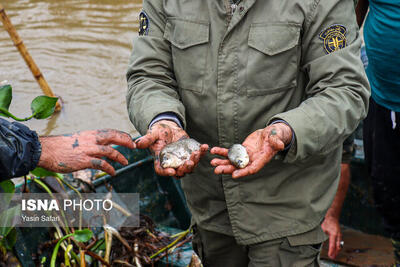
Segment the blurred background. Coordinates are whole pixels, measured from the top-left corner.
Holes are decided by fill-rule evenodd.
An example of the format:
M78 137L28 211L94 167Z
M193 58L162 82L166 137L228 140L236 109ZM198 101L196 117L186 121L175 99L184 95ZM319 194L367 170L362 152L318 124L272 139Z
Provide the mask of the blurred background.
M138 31L138 18L141 8L142 0L71 0L67 1L51 0L3 0L2 4L28 50L55 94L61 97L63 101L63 110L59 113L46 120L32 120L26 123L30 128L35 130L41 135L65 134L82 130L106 128L113 128L128 132L135 137L137 133L128 118L125 97L127 87L125 75L132 47L132 40ZM0 29L0 81L8 80L13 87L13 100L9 111L19 117L31 115L30 104L34 97L43 94L39 86L5 30L1 24Z

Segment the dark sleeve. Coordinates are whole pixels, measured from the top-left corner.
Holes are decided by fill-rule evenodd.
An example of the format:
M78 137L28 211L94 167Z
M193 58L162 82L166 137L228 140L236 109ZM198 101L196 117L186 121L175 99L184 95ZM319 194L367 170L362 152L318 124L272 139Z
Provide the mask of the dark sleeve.
M16 122L11 123L6 120L0 118L0 181L15 177L19 177L27 174L36 167L39 161L41 153L41 146L37 134L24 125Z

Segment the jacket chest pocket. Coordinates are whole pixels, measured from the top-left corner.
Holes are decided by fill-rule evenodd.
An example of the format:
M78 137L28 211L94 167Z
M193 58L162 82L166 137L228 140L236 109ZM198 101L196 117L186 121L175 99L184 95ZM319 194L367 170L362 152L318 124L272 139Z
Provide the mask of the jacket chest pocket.
M300 25L290 24L280 24L259 23L251 25L249 34L248 43L249 48L248 53L248 59L246 71L246 80L247 96L253 96L273 94L292 89L297 85L296 78L297 80L298 65L300 58L299 40L300 36Z
M203 93L205 71L207 62L209 35L209 23L207 22L173 18L168 18L164 33L164 38L170 42L171 46L173 65L176 80L180 88L193 91L199 93Z

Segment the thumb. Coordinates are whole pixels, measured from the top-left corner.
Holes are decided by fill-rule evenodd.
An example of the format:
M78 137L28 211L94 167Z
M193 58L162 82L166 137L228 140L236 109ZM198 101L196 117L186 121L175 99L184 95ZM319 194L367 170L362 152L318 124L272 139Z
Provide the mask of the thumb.
M285 145L281 139L276 135L270 135L269 137L269 141L270 145L274 150L279 151L284 150Z
M158 137L158 132L156 131L149 131L146 135L141 137L135 141L137 148L144 149L148 148L157 141Z

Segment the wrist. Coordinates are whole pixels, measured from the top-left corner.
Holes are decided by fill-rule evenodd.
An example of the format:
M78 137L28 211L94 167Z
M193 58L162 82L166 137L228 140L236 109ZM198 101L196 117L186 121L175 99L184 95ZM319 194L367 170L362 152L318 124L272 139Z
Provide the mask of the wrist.
M151 128L150 129L156 126L160 126L163 127L167 126L173 128L177 128L182 129L177 123L171 120L164 119L166 120L160 120L151 125Z
M47 164L49 162L48 157L48 151L46 141L46 137L39 137L39 141L41 144L42 149L38 164L37 166L40 167L44 168Z
M340 215L336 214L335 214L332 212L330 212L329 209L325 216L325 219L339 221L340 217L339 219Z
M50 170L55 161L54 158L52 145L54 145L54 142L49 139L53 139L53 137L39 137L39 140L41 144L41 154L37 166L46 169Z

